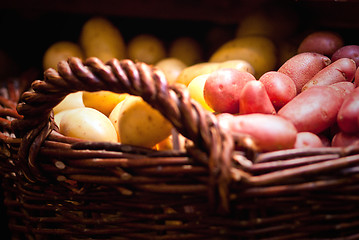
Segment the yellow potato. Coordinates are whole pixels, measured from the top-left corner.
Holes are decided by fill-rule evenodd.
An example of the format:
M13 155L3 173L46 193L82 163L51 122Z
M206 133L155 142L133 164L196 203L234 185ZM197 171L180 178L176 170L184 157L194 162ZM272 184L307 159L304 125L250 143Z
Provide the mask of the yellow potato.
M122 106L120 110L118 124L119 132L121 143L151 148L168 137L171 134L172 124L164 118L160 112L153 108L148 104L141 98L137 96L128 96L124 101Z
M173 150L173 144L172 135L170 135L170 136L166 138L160 142L156 144L154 148L161 151L166 150Z
M109 116L111 112L118 103L124 100L127 95L126 93L120 94L109 91L105 91L89 92L84 91L82 96L83 102L86 107L90 107L100 111L101 112L107 116Z
M293 34L297 30L298 22L298 17L294 9L291 9L287 7L271 6L250 13L242 19L240 21L238 25L235 33L237 37L250 36L264 36L269 38L273 40L280 40L285 38Z
M254 75L255 73L253 66L247 61L243 60L229 60L218 64L218 69L225 68L233 68L242 71L248 72Z
M154 64L161 60L167 56L166 49L164 43L160 39L153 35L147 34L141 34L136 36L132 39L130 41L128 44L128 57L133 60L136 61L144 62L148 64Z
M204 74L196 77L189 83L188 88L189 93L191 97L192 98L202 105L203 108L208 110L212 112L214 112L212 108L207 104L204 98L203 91L206 80L210 74Z
M175 137L173 134L171 135L157 144L156 143L155 149L160 150L171 150L175 149L174 143L174 139ZM177 138L178 144L178 150L185 150L185 142L188 141L183 135L179 134L178 135L178 140Z
M260 36L250 36L244 37L236 38L227 42L223 45L216 51L213 54L210 58L209 62L222 62L230 60L245 60L253 66L255 73L255 77L258 78L266 72L269 71L274 70L277 65L277 50L275 44L268 38Z
M112 124L110 120L103 114L97 110L90 108L85 107L66 111L66 113L61 117L59 132L66 136L78 138L91 141L96 141L117 142L117 134L115 128Z
M119 102L113 109L109 115L109 117L108 117L114 126L116 130L118 137L118 141L120 142L119 127L118 123L119 119L120 111L124 101L126 101L124 100L120 102Z
M64 114L69 111L74 110L72 109L67 109L69 110L65 110L57 113L55 114L54 115L54 121L59 128L61 121L61 120Z
M44 69L53 68L57 71L57 65L59 61L66 60L70 57L78 57L82 59L84 58L84 55L82 50L80 46L76 43L68 41L58 41L49 46L45 52L43 58L43 67Z
M191 37L179 37L172 42L169 48L169 57L171 57L179 59L189 66L200 62L203 60L203 50L201 46L198 41Z
M105 18L101 17L92 17L84 24L80 33L80 43L85 53L85 57L97 57L104 62L106 62L113 58L122 59L126 57L126 49L124 40L122 35L120 31L112 22Z
M60 112L65 110L78 108L85 107L84 102L83 104L82 96L83 92L82 91L78 91L80 92L71 93L66 96L60 103L53 108L54 115Z
M182 71L179 75L176 81L178 83L184 84L186 86L196 77L200 75L210 73L217 69L218 69L218 67L219 63L213 62L201 62L203 63L198 63L194 65L189 66L182 70Z
M187 65L180 60L176 58L164 58L157 63L156 66L157 67L162 70L165 75L168 82L169 83L171 84L175 82L177 78L182 71L183 69L187 67Z

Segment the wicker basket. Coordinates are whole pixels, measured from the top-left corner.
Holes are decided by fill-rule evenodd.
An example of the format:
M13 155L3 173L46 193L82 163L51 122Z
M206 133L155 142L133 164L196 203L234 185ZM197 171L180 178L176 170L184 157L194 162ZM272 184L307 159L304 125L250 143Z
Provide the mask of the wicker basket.
M236 138L219 127L213 114L204 110L195 102L191 100L185 88L175 85L168 85L162 73L156 69L143 63L135 63L129 60L114 60L104 64L96 58L90 58L83 62L75 57L60 63L57 71L50 69L44 72L44 81L37 80L33 82L31 91L23 93L16 111L14 104L2 96L1 173L8 223L13 239L234 239L359 239L359 148L320 148L301 150L287 150L265 153L255 152L246 138ZM108 90L138 95L162 113L173 125L176 130L188 139L186 150L159 151L119 144L100 142L89 142L64 136L58 133L52 117L52 108L68 94L79 90L93 91Z

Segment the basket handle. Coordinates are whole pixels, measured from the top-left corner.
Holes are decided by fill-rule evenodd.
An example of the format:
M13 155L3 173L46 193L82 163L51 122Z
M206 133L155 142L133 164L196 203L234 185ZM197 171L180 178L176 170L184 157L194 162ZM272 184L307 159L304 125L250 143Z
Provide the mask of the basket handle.
M39 136L36 144L44 140L54 127L49 124L53 107L57 105L67 94L78 91L92 91L107 90L119 93L125 93L140 96L150 105L161 112L164 117L169 120L178 132L193 142L194 146L190 152L196 155L195 159L207 165L209 170L209 196L211 202L221 202L217 205L223 210L228 210L228 186L231 181L230 171L234 146L234 142L231 135L220 128L213 113L204 110L198 103L191 99L185 85L168 85L164 75L159 69L141 62L136 62L126 59L121 60L113 59L105 64L97 58L92 57L83 61L75 56L67 60L58 63L58 71L50 68L44 72L44 80L36 80L31 84L32 90L23 93L17 108L19 114L23 115L23 119L13 121L12 126L25 141L22 148L29 152L32 148L29 139L34 141L35 136ZM18 154L24 158L29 158L24 154ZM36 165L35 161L26 160Z

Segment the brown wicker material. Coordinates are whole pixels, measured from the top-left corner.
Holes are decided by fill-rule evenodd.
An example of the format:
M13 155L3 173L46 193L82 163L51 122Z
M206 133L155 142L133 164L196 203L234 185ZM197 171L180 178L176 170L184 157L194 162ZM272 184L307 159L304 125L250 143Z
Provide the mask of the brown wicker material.
M359 239L359 148L354 146L346 148L321 148L258 153L245 136L235 137L219 128L215 116L190 99L188 92L184 87L167 84L162 72L143 63L135 63L129 60L114 60L104 64L96 58L90 58L83 62L75 57L66 62L59 62L58 71L50 69L44 72L44 81L33 81L32 90L23 94L17 107L18 115L11 101L1 98L1 175L9 226L14 239L229 239ZM68 94L79 90L93 91L108 90L138 95L162 113L173 125L176 130L188 139L186 150L159 151L119 144L100 142L89 142L64 136L58 133L52 118L52 108Z

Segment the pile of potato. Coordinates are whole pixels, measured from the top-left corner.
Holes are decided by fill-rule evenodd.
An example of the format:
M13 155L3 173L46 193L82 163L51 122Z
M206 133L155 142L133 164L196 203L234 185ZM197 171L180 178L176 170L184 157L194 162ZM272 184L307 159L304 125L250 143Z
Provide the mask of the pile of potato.
M102 18L92 18L85 23L80 34L80 43L59 42L49 47L44 56L43 68L56 68L57 62L72 56L83 58L95 56L105 62L113 58L122 59L126 58L154 65L162 70L170 84L183 84L188 88L190 96L206 109L216 115L221 126L236 134L245 134L251 137L258 151L269 151L292 148L331 146L345 146L359 140L359 111L357 106L359 74L357 70L359 61L359 45L346 45L341 35L335 32L318 30L309 32L292 42L297 29L298 19L286 11L287 15L262 12L247 15L238 25L234 38L226 41L211 53L208 59L204 59L203 48L194 38L186 37L175 39L168 49L162 40L153 35L139 34L126 43L120 31L109 20ZM55 119L62 134L94 141L112 141L159 149L171 149L172 125L139 97L102 91L93 93L83 92L70 95L54 109ZM103 130L99 130L99 125L104 125ZM97 123L86 119L96 119ZM103 132L104 138L99 137Z

